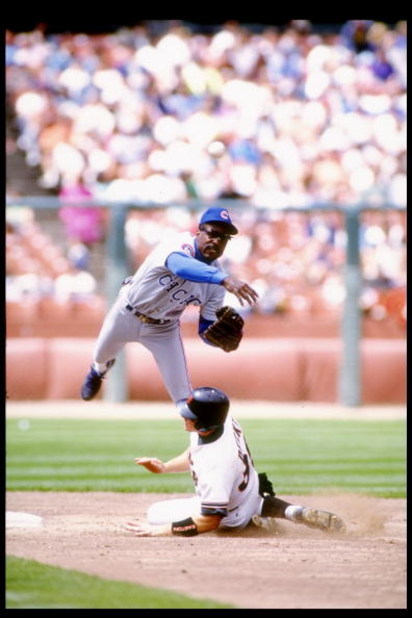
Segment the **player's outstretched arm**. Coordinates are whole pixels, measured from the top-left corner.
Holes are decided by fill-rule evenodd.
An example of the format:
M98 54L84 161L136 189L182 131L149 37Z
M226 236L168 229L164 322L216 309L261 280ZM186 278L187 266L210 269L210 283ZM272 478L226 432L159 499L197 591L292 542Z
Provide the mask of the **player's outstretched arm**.
M134 460L137 465L141 465L151 472L157 474L171 472L169 473L189 471L190 467L188 456L188 450L186 450L176 457L164 462L157 458L153 457L138 457Z
M138 521L132 522L128 522L125 527L127 531L132 533L136 536L145 537L174 536L174 535L185 536L192 536L203 533L210 532L216 529L219 525L221 517L216 515L204 516L199 513L179 522L173 522L172 524L152 525Z

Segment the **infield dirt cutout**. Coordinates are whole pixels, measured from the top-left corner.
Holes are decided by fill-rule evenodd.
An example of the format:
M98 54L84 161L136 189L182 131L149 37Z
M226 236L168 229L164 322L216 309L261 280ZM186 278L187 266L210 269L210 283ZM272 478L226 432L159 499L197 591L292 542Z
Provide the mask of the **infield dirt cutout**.
M42 527L11 527L6 530L6 553L60 567L77 570L104 578L168 589L201 599L207 598L232 604L239 608L306 609L406 609L406 500L382 499L343 493L302 496L289 495L279 496L293 502L334 511L343 518L347 526L347 534L331 535L278 519L273 530L267 531L255 528L235 533L211 533L189 538L168 537L154 538L138 538L124 530L124 524L132 519L144 518L147 507L154 501L179 496L172 494L37 492L8 492L6 498L6 511L32 514L42 518Z

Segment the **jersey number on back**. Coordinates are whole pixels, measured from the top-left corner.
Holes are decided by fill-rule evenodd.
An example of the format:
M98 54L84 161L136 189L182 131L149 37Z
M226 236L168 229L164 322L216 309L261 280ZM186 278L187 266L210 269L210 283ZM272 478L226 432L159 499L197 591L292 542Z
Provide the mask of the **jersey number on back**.
M240 427L234 419L232 419L235 438L238 448L238 455L240 459L244 466L243 476L243 480L238 486L238 491L244 491L248 484L250 476L250 469L251 463L250 453L247 445L244 439L242 440L243 436L243 433ZM246 449L246 453L242 448L242 442Z

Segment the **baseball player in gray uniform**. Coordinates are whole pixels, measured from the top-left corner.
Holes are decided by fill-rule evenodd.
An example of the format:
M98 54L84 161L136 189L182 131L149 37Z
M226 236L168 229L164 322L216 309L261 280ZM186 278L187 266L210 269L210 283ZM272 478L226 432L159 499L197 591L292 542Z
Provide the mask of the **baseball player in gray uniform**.
M248 283L237 279L222 270L217 259L222 256L230 238L238 232L226 208L208 208L201 217L198 229L194 235L189 232L177 233L161 242L147 257L135 273L125 281L114 304L105 319L95 345L92 364L81 388L81 397L87 401L93 399L99 391L104 377L113 365L118 355L127 342L138 342L144 345L153 355L171 399L176 403L187 398L191 391L181 336L179 319L188 305L199 305L199 335L210 345L219 345L219 337L214 344L207 337L208 330L217 322L216 314L221 310L226 291L235 295L241 304L253 305L257 302L258 294Z
M179 404L179 411L184 420L185 430L190 432L190 446L182 454L166 462L153 457L139 457L134 460L136 464L143 466L153 473L170 473L190 471L195 488L195 495L188 498L161 501L152 504L147 511L147 522L130 521L125 528L137 536L161 536L174 535L191 536L219 529L243 529L252 522L259 524L267 523L272 518L282 518L327 532L345 532L345 525L341 518L330 512L288 503L276 496L271 483L265 474L259 474L254 467L253 460L240 425L229 413L230 402L226 394L217 388L201 387L195 389L186 401Z

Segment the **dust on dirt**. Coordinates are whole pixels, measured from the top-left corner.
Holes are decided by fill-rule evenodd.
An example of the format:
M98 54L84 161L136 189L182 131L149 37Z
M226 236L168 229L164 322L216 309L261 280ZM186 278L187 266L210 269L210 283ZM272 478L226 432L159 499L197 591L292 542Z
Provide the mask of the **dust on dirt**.
M340 492L301 496L291 495L280 496L288 501L333 511L343 518L348 528L345 535L331 535L283 520L277 520L269 531L253 528L240 532L224 533L218 532L187 538L176 537L146 538L134 537L123 528L127 521L145 517L146 508L155 500L177 498L179 494L85 493L60 492L8 492L6 499L6 511L11 512L30 513L43 518L41 526L33 528L9 526L6 531L6 553L60 567L74 569L102 577L171 590L201 599L211 599L232 604L238 608L273 609L406 609L406 499L382 499Z

